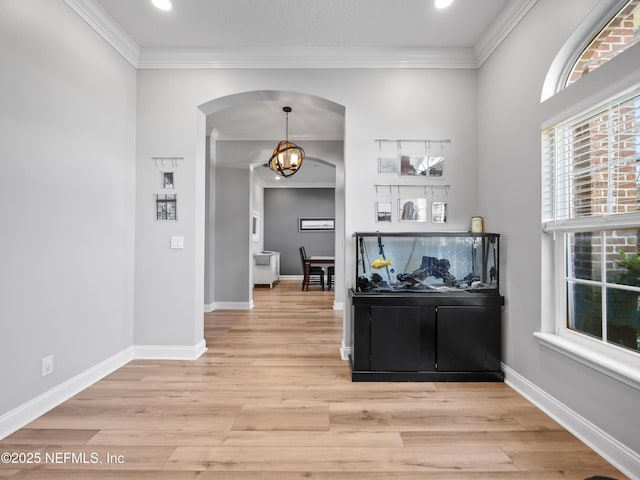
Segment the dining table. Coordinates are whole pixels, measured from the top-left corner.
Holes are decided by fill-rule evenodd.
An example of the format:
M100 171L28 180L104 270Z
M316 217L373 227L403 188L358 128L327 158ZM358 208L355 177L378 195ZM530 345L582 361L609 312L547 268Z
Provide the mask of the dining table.
M309 288L309 273L311 265L331 266L335 265L335 256L310 256L305 258L304 262L305 264L304 279L306 292Z

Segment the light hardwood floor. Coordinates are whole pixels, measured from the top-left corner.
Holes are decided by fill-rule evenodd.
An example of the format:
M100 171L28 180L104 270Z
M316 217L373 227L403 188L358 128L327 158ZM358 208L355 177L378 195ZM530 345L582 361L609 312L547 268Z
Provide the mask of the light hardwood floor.
M198 361L134 361L0 442L0 452L41 453L40 465L0 465L0 478L60 480L124 479L185 480L357 480L408 480L501 479L578 480L597 474L623 479L623 475L560 426L503 383L351 383L348 365L339 358L343 312L332 311L333 294L312 286L309 292L299 292L299 282L279 282L274 288L254 290L255 309L248 311L217 311L206 315L205 332L208 350ZM87 462L97 459L99 464L65 462L64 454L85 454ZM123 463L106 463L108 456Z

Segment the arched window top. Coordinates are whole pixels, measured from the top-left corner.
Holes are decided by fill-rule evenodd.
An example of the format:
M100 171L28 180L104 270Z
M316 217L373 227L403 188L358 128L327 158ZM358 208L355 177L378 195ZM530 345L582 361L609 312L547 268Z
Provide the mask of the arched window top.
M601 30L596 35L583 51L574 64L568 76L564 86L568 86L605 63L615 57L640 40L640 0L630 0L616 13L608 24Z

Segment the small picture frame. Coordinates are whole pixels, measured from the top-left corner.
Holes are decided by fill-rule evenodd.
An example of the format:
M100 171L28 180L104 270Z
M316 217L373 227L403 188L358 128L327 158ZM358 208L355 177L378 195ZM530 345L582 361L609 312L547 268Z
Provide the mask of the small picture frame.
M444 202L433 202L431 210L431 219L432 223L437 224L443 224L447 222L447 204Z
M177 194L156 194L156 220L177 220Z
M391 173L398 174L398 162L397 158L379 157L378 160L378 173Z
M259 215L257 212L253 212L251 219L251 235L252 241L258 241L259 239Z
M305 231L335 231L335 218L326 218L299 218L299 227L298 229L300 232Z
M162 188L167 189L171 189L175 188L174 179L174 172L162 172Z
M408 198L399 200L399 208L398 217L400 221L427 222L427 200L424 198Z
M392 202L376 202L376 222L392 222Z
M444 166L445 160L444 156L430 156L428 159L428 169L427 176L430 178L442 178L444 175Z
M414 155L400 155L400 176L423 176L429 178L442 178L444 174L444 157L442 156Z

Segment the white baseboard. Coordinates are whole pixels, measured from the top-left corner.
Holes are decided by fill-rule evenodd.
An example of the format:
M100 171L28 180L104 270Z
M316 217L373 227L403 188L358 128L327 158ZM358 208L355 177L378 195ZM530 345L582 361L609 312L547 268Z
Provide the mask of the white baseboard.
M304 277L304 275L280 275L279 278L281 280L297 280L302 281Z
M196 360L207 350L205 341L203 338L199 343L193 346L173 346L151 345L136 345L133 347L134 355L134 359L176 360Z
M605 432L585 418L578 414L556 399L504 364L502 366L505 376L505 382L573 434L626 475L633 480L640 480L640 454L632 450Z
M351 353L351 347L348 347L343 344L340 349L341 359L346 361Z
M213 304L204 305L204 312L208 313L212 312L216 310L223 310L227 309L232 310L240 310L253 309L255 305L252 299L250 302L217 302ZM333 310L343 310L344 306L343 302L334 302L333 306Z
M0 416L0 440L6 437L102 379L131 361L137 359L193 360L197 359L207 350L205 339L193 346L154 346L138 345L130 347L120 352L58 385L20 406Z
M90 386L126 364L134 358L134 347L129 347L53 388L20 406L0 416L0 439L4 438Z
M215 302L213 305L212 303L213 309L209 311L219 310L246 310L254 308L253 301L247 302Z

